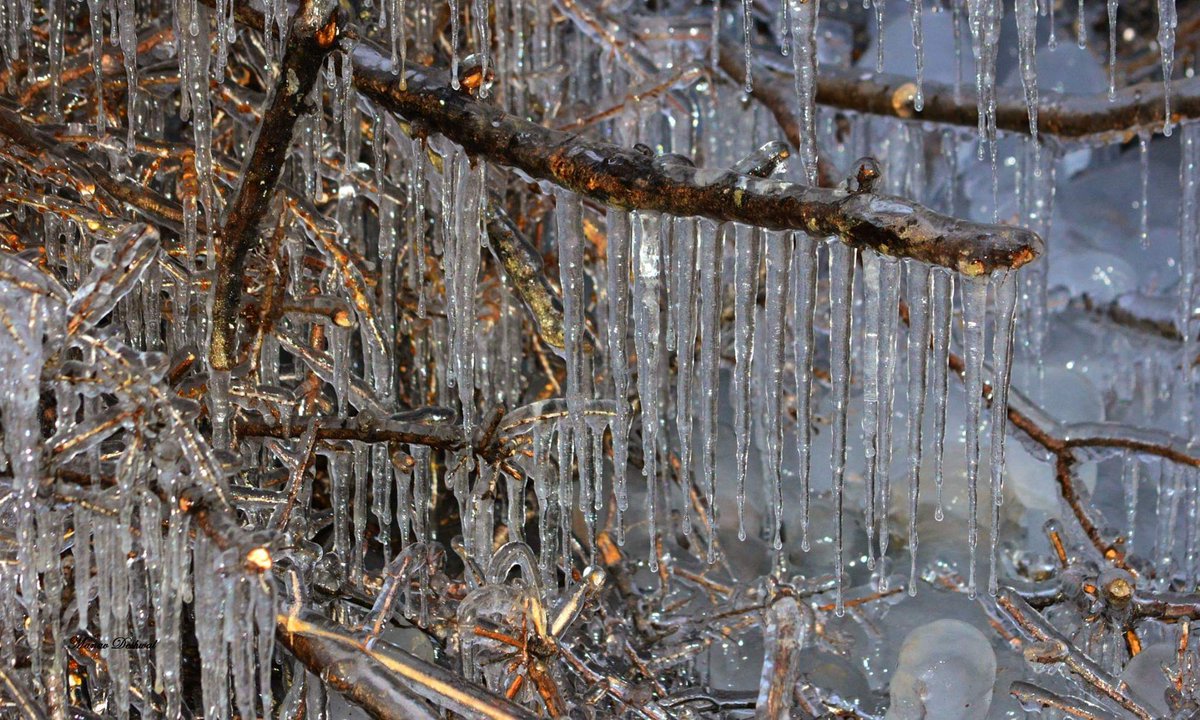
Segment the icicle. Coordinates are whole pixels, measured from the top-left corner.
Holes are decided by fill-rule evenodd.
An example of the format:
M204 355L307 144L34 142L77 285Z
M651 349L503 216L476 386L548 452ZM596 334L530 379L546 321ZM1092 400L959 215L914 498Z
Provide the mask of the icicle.
M721 265L723 254L723 244L729 231L729 225L715 226L707 220L700 220L698 259L701 309L699 318L700 344L700 394L699 405L701 433L701 464L709 527L716 528L716 444L718 431L717 414L718 389L720 385ZM708 560L712 564L716 559L716 543L709 542Z
M1172 133L1171 110L1171 82L1177 21L1175 0L1158 0L1159 24L1157 39L1160 47L1162 71L1164 86L1164 119L1163 134L1169 137Z
M763 361L765 373L763 386L768 474L766 486L767 505L774 517L773 547L777 550L782 548L783 499L782 494L782 391L786 326L785 322L789 287L788 278L792 237L790 233L768 233L766 237L766 277L764 319L765 325Z
M1109 36L1109 82L1108 95L1110 102L1115 101L1116 79L1116 60L1118 0L1107 0L1107 13Z
M875 10L876 32L876 73L882 73L884 66L884 10L885 0L871 0ZM866 6L867 0L864 0L864 7Z
M657 536L658 466L660 415L661 405L659 401L662 370L659 363L660 347L660 332L661 242L658 216L634 215L633 232L636 242L637 266L633 315L635 320L635 337L638 376L637 381L641 407L643 458L643 474L647 487L647 511L650 541L650 568L657 571L657 557L655 546Z
M1087 49L1087 35L1086 18L1084 0L1078 0L1078 6L1076 27L1077 33L1077 44L1080 49Z
M908 398L907 440L906 444L908 456L908 546L910 558L908 592L911 596L916 594L918 536L917 531L920 470L923 448L923 425L926 396L926 386L929 340L930 298L932 278L928 267L917 262L907 263L908 276L908 291L909 331L907 344Z
M1034 151L1035 174L1040 172L1038 161L1039 150L1038 137L1038 94L1036 56L1037 36L1037 0L1015 0L1015 10L1019 41L1019 63Z
M967 491L968 497L968 542L969 564L967 587L969 596L974 597L976 586L976 553L978 530L978 516L977 505L980 446L979 433L983 403L983 372L986 312L987 308L987 279L967 279L961 287L964 329L965 379L964 383L967 403L966 426Z
M844 486L846 463L846 438L850 374L850 356L854 268L856 250L835 239L831 245L830 260L830 370L834 409L832 428L832 462L835 505L835 546L836 612L839 617L844 614L843 590L845 570L844 554Z
M923 108L924 50L922 21L923 9L923 0L909 0L910 5L913 42L916 66L916 90L913 102L913 107L916 112L921 112Z
M976 63L977 107L979 117L980 153L985 143L991 150L994 166L995 162L995 98L996 64L999 40L1001 6L999 0L967 0L968 17Z
M752 0L742 0L743 44L745 71L745 76L743 84L743 90L748 96L752 91L752 63L753 55L751 42L752 28L752 4Z
M736 443L738 526L739 539L745 539L744 513L746 480L750 445L750 410L751 374L754 350L755 318L758 291L760 230L738 225L737 230L734 280L734 343L735 365L731 400L734 411L734 424Z
M575 440L576 452L581 487L586 484L588 473L586 454L587 427L584 421L584 412L587 402L585 382L586 360L584 353L584 337L587 329L584 324L585 298L584 240L582 224L582 198L566 190L555 190L555 219L558 247L558 261L563 301L564 353L567 371L566 399L572 436ZM569 458L559 458L560 462L569 462Z
M878 429L877 464L880 492L879 525L879 555L881 563L885 561L890 538L891 458L893 411L895 389L896 343L900 289L900 265L897 260L884 257L881 264L882 293L880 310L881 314L879 341L880 364ZM882 567L879 576L879 591L886 591L888 574Z
M1138 497L1140 485L1140 474L1141 464L1135 457L1127 456L1125 462L1124 492L1126 513L1126 552L1133 552L1136 528Z
M385 554L390 554L390 530L392 522L391 510L392 506L391 495L392 483L391 462L386 444L378 443L371 446L372 458L372 469L371 473L372 481L372 511L376 518L379 530L377 540L384 549Z
M816 77L818 58L816 40L816 31L819 0L785 0L793 3L792 18L795 50L793 54L794 82L799 105L800 133L802 147L798 148L807 181L811 184L815 184L817 169L816 107Z
M456 90L460 88L459 77L459 49L460 27L460 9L458 0L448 0L451 25L450 42L451 56L451 86Z
M683 532L688 535L691 529L691 505L689 498L693 464L692 436L694 407L692 394L696 337L697 307L695 292L696 260L698 241L696 220L688 218L675 219L675 245L673 249L675 292L671 302L677 318L675 324L677 369L676 376L675 417L679 442L680 476L683 492Z
M119 43L123 56L127 83L127 121L128 131L127 136L128 152L132 154L137 130L136 113L137 91L137 23L134 0L116 0L119 11L117 28Z
M627 477L628 455L628 441L631 421L629 400L630 386L627 343L630 294L629 282L631 231L630 214L610 208L607 217L607 250L608 352L616 405L616 415L612 427L614 487L618 514L617 526L621 526L620 515L628 509Z
M479 87L479 97L484 98L488 97L490 87L492 83L486 79L491 65L490 56L491 42L490 38L489 5L488 0L473 0L472 7L472 12L475 21L476 35L476 51L478 56L483 79Z
M1149 246L1148 217L1149 183L1149 156L1148 152L1149 138L1145 132L1139 134L1139 154L1141 177L1141 196L1139 208L1140 212L1140 235L1142 248L1146 250Z
M1181 140L1180 179L1181 194L1180 207L1179 305L1176 321L1180 331L1186 356L1191 354L1197 339L1195 313L1197 302L1197 284L1198 264L1197 239L1200 235L1200 207L1197 195L1200 190L1200 124L1189 124L1184 126ZM1181 377L1183 392L1176 392L1174 398L1179 408L1179 421L1189 437L1192 433L1193 412L1191 391L1191 373L1183 373Z
M989 594L995 595L997 588L996 556L1000 522L999 507L1003 500L1002 492L1005 468L1005 442L1007 426L1008 388L1011 370L1013 329L1017 294L1017 280L1015 272L1001 271L994 278L993 290L995 310L995 326L993 332L991 414L991 448L990 465L992 500L992 521L989 590Z
M794 315L793 319L794 361L796 384L796 411L800 483L802 499L800 524L801 530L801 548L806 552L810 549L809 530L811 451L811 418L812 367L814 352L813 315L816 298L817 274L817 243L806 235L797 235L792 274L793 280Z
M74 578L77 606L79 615L78 622L79 629L84 631L88 630L88 623L91 588L91 559L92 537L90 513L82 507L77 507L74 513L75 525L73 550L74 562Z
M65 2L61 0L47 0L46 5L46 18L49 37L47 50L49 58L49 69L51 89L50 98L50 115L56 121L61 121L62 117L61 99L62 81L62 71L64 56L64 26Z
M91 54L95 93L96 113L96 132L99 137L103 137L106 133L106 119L104 102L102 58L104 41L103 22L103 0L88 0L89 16L89 23L91 31Z
M932 274L932 294L931 315L932 349L930 381L934 399L934 469L936 496L935 519L940 522L943 518L942 491L943 485L943 460L947 419L948 379L948 361L952 315L953 276L943 269L933 269Z
M879 370L880 354L879 340L881 317L881 257L873 251L864 251L862 255L864 320L862 343L859 349L862 359L863 414L861 422L865 462L865 525L867 537L867 564L869 569L875 569L875 546L878 457Z

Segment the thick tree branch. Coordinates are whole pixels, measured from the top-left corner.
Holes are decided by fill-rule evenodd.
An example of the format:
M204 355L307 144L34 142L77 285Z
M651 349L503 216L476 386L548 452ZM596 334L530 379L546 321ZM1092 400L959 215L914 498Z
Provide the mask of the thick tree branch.
M294 126L302 113L305 100L315 83L325 57L333 48L338 38L337 4L323 0L304 0L293 17L279 74L247 160L237 194L227 208L220 236L218 270L215 280L212 339L210 358L213 369L227 370L236 356L233 345L243 283L242 277L248 255L259 241L259 225L266 215L292 141Z
M354 80L358 90L385 108L410 120L423 132L440 133L474 155L554 183L602 203L629 210L653 210L681 217L700 216L720 221L733 221L776 230L801 230L816 236L836 235L848 243L898 257L908 257L975 276L1028 264L1042 251L1042 241L1034 232L1014 227L980 224L945 216L899 197L811 187L728 172L699 169L679 156L655 157L533 124L451 88L439 72L408 66L402 76L393 74L389 59L367 44L361 44L354 51Z

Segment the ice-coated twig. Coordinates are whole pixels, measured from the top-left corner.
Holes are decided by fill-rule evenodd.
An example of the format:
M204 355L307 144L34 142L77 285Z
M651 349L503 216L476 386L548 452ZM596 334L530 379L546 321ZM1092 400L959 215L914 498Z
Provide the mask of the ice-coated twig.
M331 685L378 720L397 720L415 717L438 717L437 709L429 709L418 697L431 702L437 707L469 717L486 718L490 720L533 720L536 716L520 706L468 681L457 674L435 665L382 641L376 641L369 648L351 633L311 610L276 615L276 636L279 642L303 662L310 671L328 679Z
M291 146L294 127L303 111L305 99L315 83L326 55L333 50L339 35L337 4L326 0L303 0L293 17L281 68L251 150L248 154L237 193L227 208L220 232L219 270L215 279L210 360L214 369L225 370L230 368L236 355L233 345L243 284L242 276L249 253L260 242L259 225L268 212L284 162Z
M0 670L0 684L3 688L3 694L9 697L15 705L23 720L45 720L49 717L34 695L16 675L14 669L3 666Z
M1023 681L1014 681L1010 687L1009 691L1023 706L1036 705L1043 708L1050 708L1084 720L1101 720L1109 716L1109 711L1081 698L1055 693L1034 684Z

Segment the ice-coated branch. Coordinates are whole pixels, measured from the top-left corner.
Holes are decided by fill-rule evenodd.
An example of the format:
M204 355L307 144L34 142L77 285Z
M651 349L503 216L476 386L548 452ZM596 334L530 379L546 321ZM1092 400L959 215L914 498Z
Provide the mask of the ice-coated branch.
M34 127L14 110L0 106L0 136L8 143L16 146L33 157L51 159L68 167L76 176L76 181L88 184L118 202L127 204L148 220L158 225L181 231L183 227L183 209L178 203L127 177L119 179L85 153L65 143L60 143L51 135Z
M1042 240L1035 233L1021 228L977 223L945 216L905 199L872 193L809 187L783 181L756 178L734 172L696 168L689 159L671 155L657 157L536 125L452 88L442 72L409 65L402 74L394 74L389 59L364 42L353 50L355 88L379 105L411 121L420 132L441 134L461 146L470 154L556 184L601 203L622 209L657 211L681 217L696 216L778 230L801 230L816 236L837 236L849 244L872 248L889 256L911 258L974 276L1024 265L1042 253Z
M844 67L822 66L817 77L816 102L821 105L864 113L974 128L979 126L978 104L973 89L925 80L922 84L923 110L915 111L916 84L911 77ZM1037 107L1038 133L1065 139L1124 137L1161 130L1166 119L1165 89L1161 81L1149 81L1117 90L1111 101L1107 92L1082 95L1039 90ZM783 99L791 97L792 78L755 64L752 96L769 109L786 132L790 109ZM1026 134L1030 132L1026 100L1022 88L996 87L995 123L998 130ZM1171 124L1200 117L1200 78L1175 79L1170 86ZM721 43L719 62L723 71L740 84L746 73L742 48L729 43Z
M210 360L214 369L229 370L236 355L233 345L243 283L242 277L248 255L260 240L259 226L266 215L292 141L294 127L303 111L305 101L317 79L326 55L333 50L339 35L337 4L328 0L304 0L293 17L280 70L246 161L236 195L227 208L220 232L220 246L215 282Z
M276 638L311 671L378 720L438 717L437 709L426 706L421 697L441 708L469 717L486 718L490 720L532 720L535 716L520 706L470 682L456 674L381 641L376 641L369 647L350 633L317 613L307 611L276 615Z
M429 422L398 420L380 420L372 422L357 417L348 419L323 418L319 421L316 430L316 440L354 440L368 443L393 442L424 445L441 449L455 449L463 447L466 441L459 426L448 422ZM237 422L233 431L240 437L267 437L281 439L292 439L302 436L309 420L301 418L285 425L279 424L271 425L255 422Z
M1010 687L1009 692L1024 706L1036 705L1043 708L1050 708L1084 720L1099 720L1108 716L1108 711L1084 699L1052 692L1034 684L1022 681L1014 681Z
M1135 717L1145 720L1150 720L1152 716L1147 710L1125 693L1120 683L1072 644L1011 588L1002 587L996 595L997 604L1032 640L1045 646L1050 652L1038 661L1062 663L1073 673Z

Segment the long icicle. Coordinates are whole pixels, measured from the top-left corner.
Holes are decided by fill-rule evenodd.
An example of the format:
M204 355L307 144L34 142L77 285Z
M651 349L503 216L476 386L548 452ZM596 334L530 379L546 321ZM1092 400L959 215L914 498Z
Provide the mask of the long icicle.
M647 511L650 541L650 554L649 565L652 571L657 571L657 554L655 548L658 529L658 463L660 420L660 389L662 369L659 365L660 335L661 240L659 229L661 219L656 216L638 215L634 227L634 234L637 241L637 276L635 288L635 335L638 371L638 388L641 408L643 459L643 475L647 485Z
M917 517L920 491L919 484L923 445L923 424L926 400L926 387L929 342L929 318L930 314L931 272L927 266L911 262L907 264L908 278L908 296L909 330L907 346L908 396L909 410L907 446L908 456L908 547L910 559L910 569L908 591L911 596L916 594L918 532L917 527Z
M978 484L980 448L979 434L983 403L983 374L985 331L987 308L987 280L972 278L965 281L961 287L964 329L965 378L964 382L967 402L966 427L966 446L968 513L968 542L969 564L967 587L968 595L973 598L976 591L976 549L978 542Z
M708 527L716 528L716 487L715 476L717 428L717 407L720 373L721 266L724 240L730 229L729 225L716 226L703 219L700 223L699 257L701 310L700 315L700 365L699 404L701 432L701 466L706 503ZM707 559L710 564L716 560L716 544L709 541Z
M754 350L755 318L758 291L760 230L738 225L737 231L734 284L735 313L734 324L734 341L735 363L732 398L736 444L738 529L739 540L746 537L744 519L745 490L750 444L750 409L751 375Z
M629 285L631 233L630 214L611 208L607 216L607 278L608 324L607 332L609 367L613 379L616 413L612 426L613 462L613 484L616 501L617 516L616 521L618 542L622 544L624 537L623 513L628 509L627 473L628 459L628 442L631 419L631 410L629 401L630 385L627 342L630 295Z
M944 518L942 493L944 478L943 466L947 418L947 408L949 372L948 362L952 315L952 301L954 281L953 275L940 269L932 269L932 299L931 312L932 356L930 360L931 374L930 379L934 401L934 472L936 499L935 520L940 521Z
M817 277L817 243L807 235L797 234L793 261L793 282L794 314L793 322L794 344L794 361L796 384L796 399L795 403L798 445L798 471L800 475L801 498L801 548L806 552L810 549L809 530L811 468L811 420L812 366L814 351L813 313L815 309Z
M834 416L832 430L832 462L835 505L835 572L836 588L835 611L839 617L845 613L843 590L845 571L844 554L844 487L846 463L846 437L849 397L853 286L856 250L836 241L830 245L830 320L831 334L830 367L834 406Z
M767 504L774 518L772 547L777 550L782 548L783 501L782 496L782 391L786 327L785 323L788 292L788 280L792 234L769 233L767 237L766 264L766 301L764 313L766 347L763 356L765 364L764 385L767 435L766 442L768 457Z
M1005 441L1007 426L1008 390L1011 371L1014 321L1017 294L1017 282L1014 272L996 273L993 279L993 291L995 310L995 324L993 332L991 414L991 434L990 467L992 501L992 523L990 557L989 594L994 596L997 590L997 573L996 564L1000 519L999 509L1003 499L1002 493L1005 467Z

